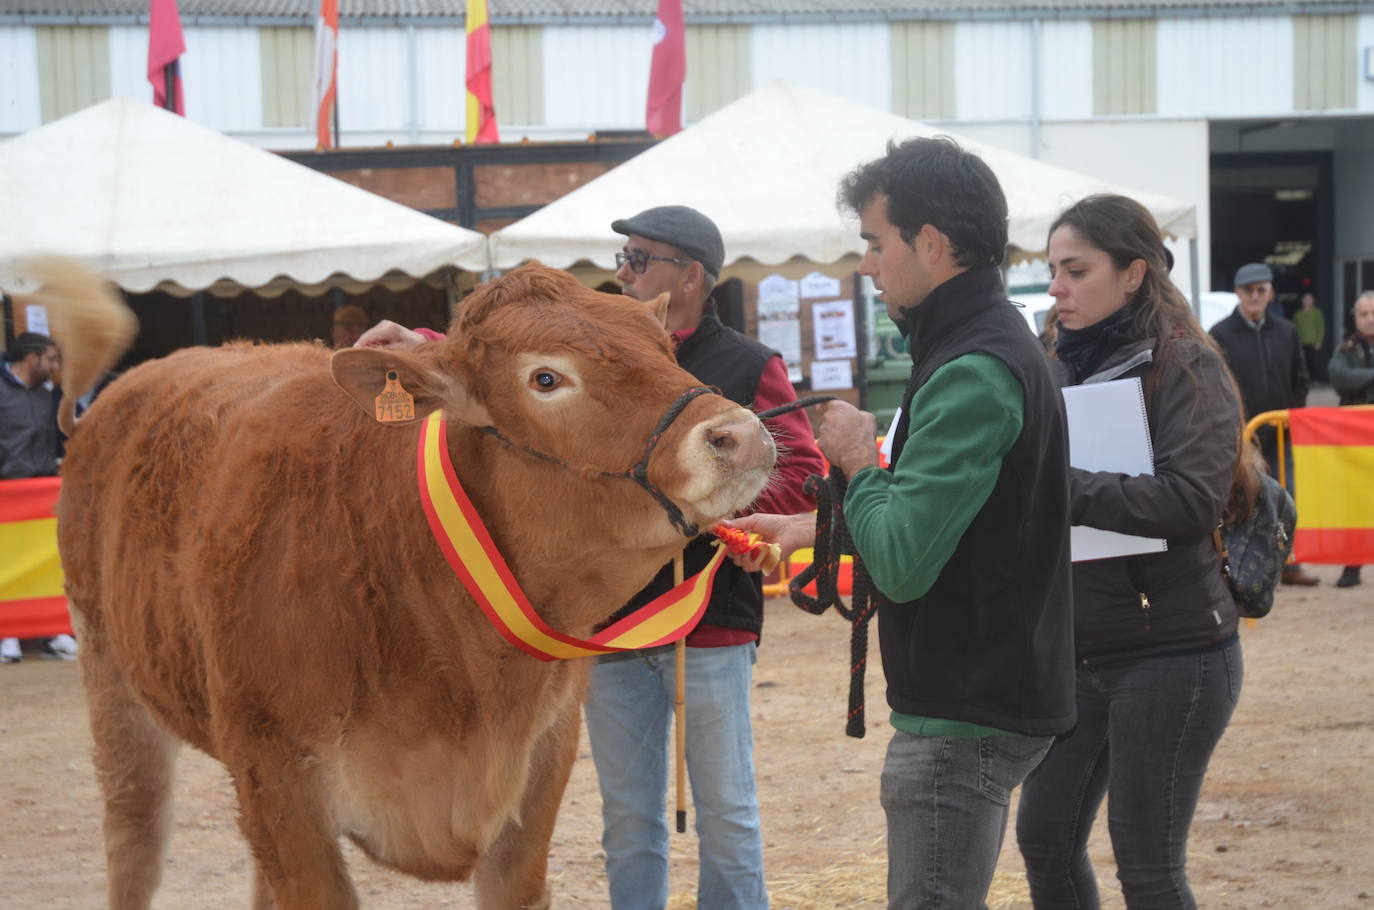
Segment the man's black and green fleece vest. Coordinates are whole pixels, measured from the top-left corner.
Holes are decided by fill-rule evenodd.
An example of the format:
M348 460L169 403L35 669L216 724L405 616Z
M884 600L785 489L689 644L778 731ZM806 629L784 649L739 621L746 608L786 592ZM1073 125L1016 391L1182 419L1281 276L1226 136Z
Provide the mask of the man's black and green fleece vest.
M1023 430L1004 459L994 488L926 595L904 604L881 600L879 611L880 639L890 707L897 713L963 721L1027 735L1054 735L1071 729L1075 716L1069 528L1068 446L1062 395L1053 381L1041 346L1006 297L998 269L984 266L963 272L937 287L919 306L905 311L914 368L902 402L903 416L896 430L891 460L896 465L908 436L913 396L941 366L970 353L988 354L1003 362L1025 393Z

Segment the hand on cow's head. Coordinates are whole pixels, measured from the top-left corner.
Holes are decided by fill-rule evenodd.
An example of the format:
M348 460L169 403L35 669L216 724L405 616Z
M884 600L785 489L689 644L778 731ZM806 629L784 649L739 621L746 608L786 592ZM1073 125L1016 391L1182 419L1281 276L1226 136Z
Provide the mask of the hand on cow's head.
M485 407L471 395L459 379L437 369L431 357L392 350L361 348L349 348L335 352L331 359L331 373L334 381L370 415L376 418L376 399L385 387L390 374L394 373L397 381L414 399L414 415L412 419L392 423L408 423L425 418L436 409L442 409L447 419L475 426L489 426L492 421Z

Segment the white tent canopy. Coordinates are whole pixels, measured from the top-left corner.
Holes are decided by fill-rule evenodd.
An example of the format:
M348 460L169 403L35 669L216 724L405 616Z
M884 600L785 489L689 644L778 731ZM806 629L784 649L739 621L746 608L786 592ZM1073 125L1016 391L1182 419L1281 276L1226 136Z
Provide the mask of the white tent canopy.
M798 256L824 264L864 251L855 222L836 209L836 193L840 180L857 165L883 155L888 140L950 134L945 130L866 107L833 95L776 80L490 237L492 268L509 268L532 258L562 268L584 260L609 270L624 240L609 229L610 222L656 205L687 204L709 215L722 231L728 263L747 257L770 266ZM1017 260L1042 257L1049 225L1069 203L1093 193L1114 192L1132 196L1152 211L1164 232L1175 237L1196 237L1195 209L1192 204L1131 190L955 135L963 146L977 151L999 177L1010 209L1009 237Z
M416 280L449 266L478 271L487 267L486 237L421 213L149 105L127 98L114 98L0 144L0 290L27 290L14 266L33 254L60 253L85 262L128 291L166 290L182 294L214 287L218 291L331 283L368 283L402 273Z

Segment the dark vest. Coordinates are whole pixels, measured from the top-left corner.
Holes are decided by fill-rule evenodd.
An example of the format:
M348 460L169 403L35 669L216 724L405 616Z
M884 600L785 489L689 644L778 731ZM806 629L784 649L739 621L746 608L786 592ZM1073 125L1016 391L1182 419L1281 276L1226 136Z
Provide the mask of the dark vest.
M699 326L677 350L677 363L705 385L718 388L725 397L746 407L752 406L762 372L769 359L777 355L772 350L723 324L716 314L714 304L710 302ZM727 559L718 570L711 597L701 623L755 632L761 632L763 616L762 580L760 574L748 574ZM684 568L687 578L701 570L715 553L708 535L693 541L685 551ZM643 605L673 587L673 571L670 563L617 616Z
M901 713L970 722L1028 735L1055 735L1073 727L1075 716L1069 520L1068 448L1063 402L1040 345L1006 297L999 272L990 266L967 270L939 286L920 306L906 312L914 368L902 402L903 416L896 431L891 461L896 465L908 434L912 398L939 367L970 353L989 354L1004 363L1025 393L1024 428L1004 460L996 484L925 597L898 605L881 598L879 609L880 640L891 708Z

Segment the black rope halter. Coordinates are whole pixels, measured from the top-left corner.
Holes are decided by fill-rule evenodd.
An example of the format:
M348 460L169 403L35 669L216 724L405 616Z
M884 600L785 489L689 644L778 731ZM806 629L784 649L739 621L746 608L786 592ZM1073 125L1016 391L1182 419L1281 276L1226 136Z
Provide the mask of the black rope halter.
M567 461L513 441L494 426L478 427L480 431L501 440L508 446L550 463L569 468L575 468L600 477L630 479L640 486L663 508L672 524L687 538L696 538L700 533L700 527L695 523L688 521L678 506L648 479L648 467L650 459L662 437L691 401L705 394L720 394L717 389L697 385L687 390L668 408L651 434L642 458L627 471L613 472L582 468L571 464Z
M804 490L817 500L817 527L813 563L789 581L789 594L795 605L818 616L831 606L851 624L850 686L845 734L862 739L866 733L864 686L868 641L868 625L877 608L876 593L872 581L855 548L842 514L842 507L848 482L842 471L832 465L827 479L813 473L805 481ZM841 555L853 556L853 583L851 604L846 606L838 591ZM835 400L835 396L822 395L806 398L759 414L760 418L769 418L827 401ZM803 589L814 580L817 586L817 596L813 598Z

